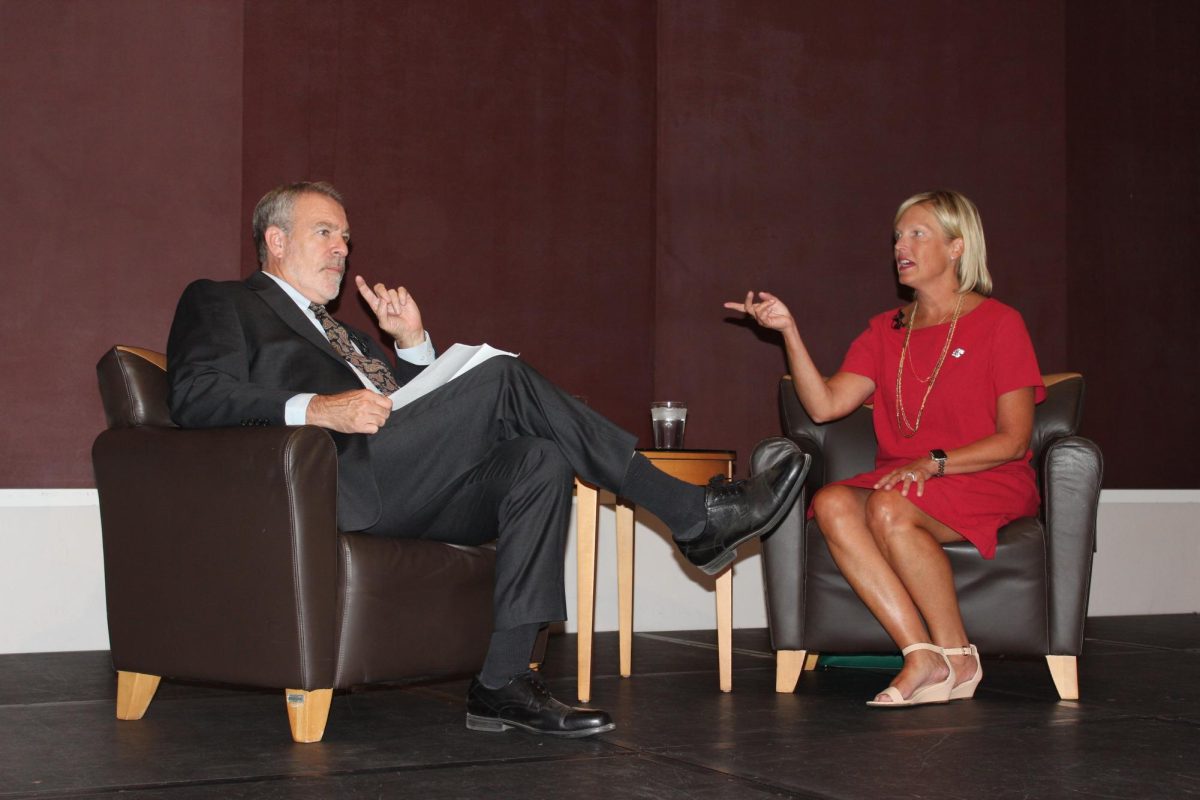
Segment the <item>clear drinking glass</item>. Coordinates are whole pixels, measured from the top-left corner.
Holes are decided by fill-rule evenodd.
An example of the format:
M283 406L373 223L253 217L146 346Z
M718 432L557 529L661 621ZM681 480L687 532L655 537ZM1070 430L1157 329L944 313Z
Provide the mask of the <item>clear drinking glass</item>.
M683 449L687 412L686 403L679 401L656 401L651 403L651 415L655 449Z

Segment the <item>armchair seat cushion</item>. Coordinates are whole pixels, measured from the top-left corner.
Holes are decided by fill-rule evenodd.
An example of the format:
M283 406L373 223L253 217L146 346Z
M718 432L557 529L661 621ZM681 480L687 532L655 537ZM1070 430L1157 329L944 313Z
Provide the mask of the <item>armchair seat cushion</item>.
M1000 531L996 560L984 560L969 542L958 542L943 546L952 567L964 622L980 648L988 652L1026 652L1047 647L1045 538L1039 521L1028 517L1014 521ZM807 610L805 646L784 649L810 649L822 652L895 652L896 646L842 576L815 521L809 520L806 538L808 573L804 591Z
M1049 653L1048 624L1047 541L1041 521L1033 517L1024 517L1010 523L999 531L996 558L991 562L984 561L968 542L953 543L944 547L954 572L961 613L975 644L989 653Z
M492 627L492 594L495 557L494 547L467 547L424 540L390 538L355 533L339 535L339 648L334 685L339 687L411 677L473 672L482 664ZM447 626L454 626L453 636L447 635Z

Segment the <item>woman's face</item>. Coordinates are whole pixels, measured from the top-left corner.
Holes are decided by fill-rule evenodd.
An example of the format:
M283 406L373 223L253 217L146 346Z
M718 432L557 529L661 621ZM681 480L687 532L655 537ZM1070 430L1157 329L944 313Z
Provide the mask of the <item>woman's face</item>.
M901 217L894 232L894 256L900 284L914 288L921 288L934 285L940 281L949 281L957 290L958 280L954 265L962 253L963 243L961 239L950 239L945 236L933 212L923 203L908 208Z

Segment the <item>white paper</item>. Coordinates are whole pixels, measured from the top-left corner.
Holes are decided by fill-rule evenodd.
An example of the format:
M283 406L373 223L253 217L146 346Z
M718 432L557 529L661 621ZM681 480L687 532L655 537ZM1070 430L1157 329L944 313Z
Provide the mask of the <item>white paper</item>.
M497 349L485 343L473 346L456 343L449 348L412 380L390 395L393 411L403 407L454 379L487 360L496 356L508 356L517 357L517 354Z

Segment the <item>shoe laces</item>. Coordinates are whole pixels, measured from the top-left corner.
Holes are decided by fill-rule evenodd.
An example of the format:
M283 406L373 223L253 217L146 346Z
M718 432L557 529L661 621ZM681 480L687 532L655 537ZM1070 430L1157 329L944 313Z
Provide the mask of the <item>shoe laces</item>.
M552 697L541 676L537 671L529 670L527 673L530 679L530 683L537 694L547 697Z
M715 498L729 498L744 493L744 481L738 480L731 480L719 474L718 474L709 479L708 486Z

